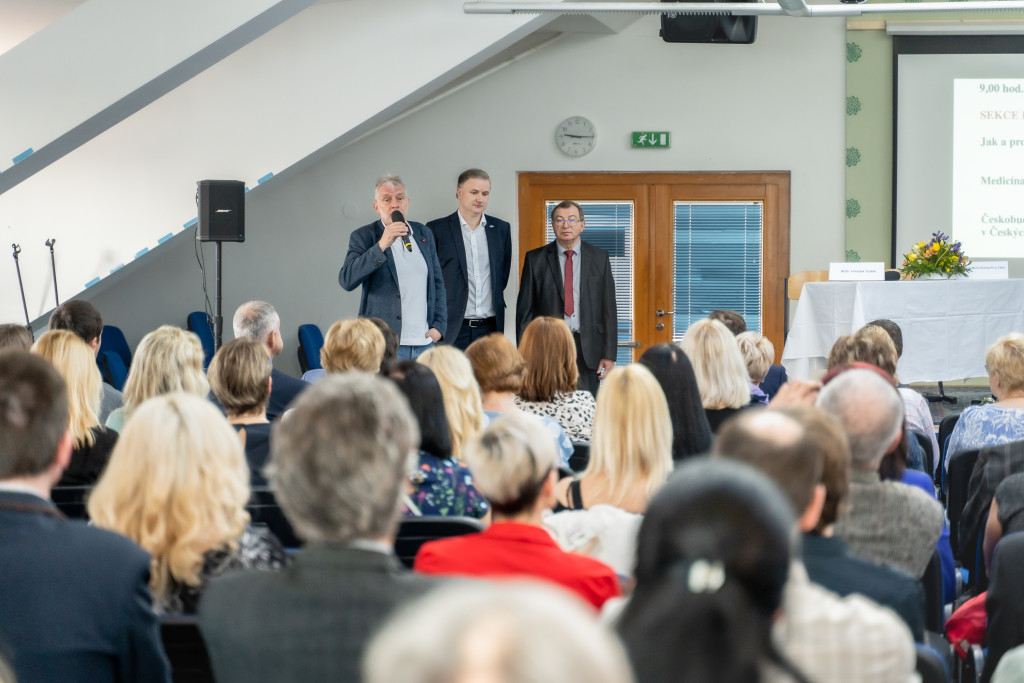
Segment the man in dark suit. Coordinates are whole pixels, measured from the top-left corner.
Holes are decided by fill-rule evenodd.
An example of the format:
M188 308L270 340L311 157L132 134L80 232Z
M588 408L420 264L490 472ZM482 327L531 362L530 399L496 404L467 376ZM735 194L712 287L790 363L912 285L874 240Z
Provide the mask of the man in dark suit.
M517 339L521 339L525 327L536 317L549 316L564 318L572 331L576 345L580 387L596 394L600 381L613 366L616 355L618 326L614 283L608 253L579 239L585 227L582 209L578 203L566 200L552 208L551 218L556 238L555 242L527 252L522 272L517 303Z
M406 400L390 381L363 373L353 372L327 376L301 395L287 419L278 424L271 447L271 481L283 511L306 546L283 573L253 571L228 574L211 581L200 604L200 624L218 683L272 681L358 681L361 652L375 630L395 608L437 584L401 569L392 551L399 507L411 455L418 444L418 430Z
M444 339L463 351L474 341L496 331L503 332L505 311L504 292L510 274L511 260L510 224L505 221L484 214L488 204L490 192L490 178L482 169L469 169L459 175L456 193L460 208L447 217L436 219L425 224L433 231L445 286L448 322Z
M234 315L233 326L235 338L249 338L264 345L272 361L283 349L283 340L280 330L281 323L279 315L272 305L263 301L250 301L239 306ZM271 392L267 407L267 418L273 421L282 415L291 403L309 384L274 368L271 372Z
M64 518L49 499L50 491L71 459L72 441L68 428L69 410L65 384L53 367L40 357L21 351L0 352L0 649L20 681L44 682L85 681L170 681L169 667L161 646L158 622L151 608L149 555L125 537Z
M359 316L383 319L399 337L398 359L415 358L442 339L447 323L445 289L433 235L424 225L406 220L410 201L402 180L396 175L384 175L376 181L374 208L381 219L356 229L350 237L348 253L339 274L339 283L347 292L362 286Z

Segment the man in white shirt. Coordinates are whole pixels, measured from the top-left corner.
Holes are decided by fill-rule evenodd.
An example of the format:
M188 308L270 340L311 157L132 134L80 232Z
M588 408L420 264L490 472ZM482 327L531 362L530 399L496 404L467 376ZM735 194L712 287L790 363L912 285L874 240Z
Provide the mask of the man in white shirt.
M504 290L508 282L511 264L510 223L483 213L488 205L491 188L489 176L484 170L472 168L461 173L458 179L456 193L459 209L448 216L431 221L426 224L434 235L446 290L448 326L444 339L463 351L474 341L494 332L504 332L505 311Z

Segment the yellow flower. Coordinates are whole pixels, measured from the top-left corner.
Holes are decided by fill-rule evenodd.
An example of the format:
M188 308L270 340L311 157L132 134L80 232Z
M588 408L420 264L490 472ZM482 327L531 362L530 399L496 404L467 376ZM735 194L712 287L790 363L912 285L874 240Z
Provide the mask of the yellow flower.
M912 262L917 260L918 256L917 255L912 253L907 256L907 259Z
M925 247L925 243L923 242L919 242L916 246L917 249L922 249Z

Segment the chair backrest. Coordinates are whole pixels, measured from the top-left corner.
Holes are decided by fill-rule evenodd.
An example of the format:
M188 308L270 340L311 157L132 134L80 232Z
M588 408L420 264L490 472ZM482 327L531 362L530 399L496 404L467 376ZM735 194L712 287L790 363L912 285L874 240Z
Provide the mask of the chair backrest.
M937 435L937 439L940 449L940 457L936 472L939 479L940 488L945 489L942 478L945 471L945 462L948 458L947 447L947 442L960 416L959 412L958 414L946 416L940 421Z
M910 432L916 439L922 450L925 472L931 476L933 472L934 462L934 454L932 449L931 442L928 436L916 430L910 430Z
M89 520L86 504L87 498L93 487L86 485L84 486L60 486L51 488L51 500L67 518Z
M214 354L214 336L211 324L205 312L199 311L195 311L188 314L187 319L187 329L197 334L201 342L204 354L204 369L208 367L211 360Z
M200 633L197 615L174 614L159 616L162 645L171 665L173 683L214 683L212 667L205 643Z
M804 284L808 282L821 282L828 281L829 275L829 271L825 270L808 270L792 273L787 280L786 290L788 299L796 301L800 298Z
M578 474L585 470L589 462L590 452L590 446L588 442L573 442L573 453L570 457L569 461L569 465L573 472Z
M921 679L921 683L949 683L950 679L945 663L941 656L933 649L930 646L918 643L916 646L916 670Z
M277 503L273 491L268 487L252 487L251 496L246 508L250 515L252 524L265 524L286 549L302 547L303 542L295 533L290 523Z
M313 369L321 369L320 352L324 344L324 339L320 328L314 324L301 324L298 329L299 346L297 351L299 364L303 373Z
M400 523L395 542L395 552L401 562L408 568L412 568L415 558L421 546L432 540L481 532L485 528L483 523L479 520L467 517L454 517L426 516L424 517L405 517Z
M110 325L104 325L102 331L100 347L98 352L102 353L106 351L113 352L120 356L125 368L130 368L132 357L132 353L122 330L118 327Z
M944 612L943 579L941 557L937 548L933 553L930 561L921 580L925 595L925 630L935 633L943 633L945 617Z
M119 391L122 391L128 375L128 370L124 364L121 356L115 352L109 351L101 351L97 356L96 360L103 381Z
M963 562L966 558L960 557L959 548L959 529L962 512L967 500L971 475L980 453L980 449L973 449L952 454L949 463L949 468L947 480L947 514L950 525L950 543L955 557Z

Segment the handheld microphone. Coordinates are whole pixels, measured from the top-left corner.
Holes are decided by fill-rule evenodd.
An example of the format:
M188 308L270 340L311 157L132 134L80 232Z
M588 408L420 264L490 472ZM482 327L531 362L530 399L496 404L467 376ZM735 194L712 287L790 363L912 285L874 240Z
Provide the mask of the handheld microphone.
M406 223L405 219L401 211L395 209L391 214L391 220L394 222ZM401 240L407 251L412 253L412 244L408 233L401 236Z

